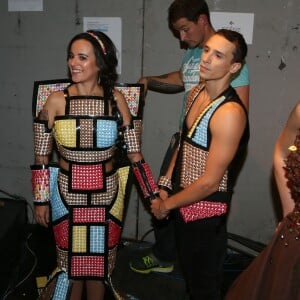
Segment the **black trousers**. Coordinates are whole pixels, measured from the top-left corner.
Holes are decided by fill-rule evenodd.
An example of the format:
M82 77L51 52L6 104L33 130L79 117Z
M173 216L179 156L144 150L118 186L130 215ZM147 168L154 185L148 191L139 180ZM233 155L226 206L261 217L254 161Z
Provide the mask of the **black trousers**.
M155 239L155 243L152 248L153 254L159 259L168 262L172 263L175 261L177 253L176 249L175 236L175 219L171 213L169 219L159 220L153 217L152 223L154 230Z
M176 233L176 241L182 270L191 299L196 300L221 300L221 287L223 271L223 265L226 254L227 242L227 238L226 221L225 217L215 217L196 221L188 223L184 223L179 217L176 221L175 231Z

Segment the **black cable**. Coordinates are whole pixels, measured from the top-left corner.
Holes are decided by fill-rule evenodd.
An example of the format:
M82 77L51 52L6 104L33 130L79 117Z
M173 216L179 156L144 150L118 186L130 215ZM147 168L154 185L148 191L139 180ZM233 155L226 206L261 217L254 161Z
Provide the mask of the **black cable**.
M228 239L230 239L241 244L242 245L249 248L249 249L253 250L257 252L261 252L266 246L266 245L260 242L254 241L248 238L232 233L228 232Z
M0 192L7 196L9 196L9 197L19 201L25 202L27 205L27 201L26 198L23 197L18 195L9 193L1 189L0 188Z
M140 241L144 241L144 240L148 234L152 232L153 231L155 230L152 228L150 229L141 237Z
M26 275L20 280L19 280L17 284L12 287L8 287L6 291L4 293L2 300L4 300L22 284L32 275L37 265L37 257L33 250L30 247L28 241L31 238L32 234L33 233L29 233L26 239L25 247L33 257L34 258L34 262L32 267Z
M8 192L1 189L0 188L0 193L1 193L13 199L24 203L25 205L26 203L26 206L30 208L31 213L32 217L31 222L32 224L34 221L34 214L33 207L30 205L29 204L26 198L22 196L14 194L12 194Z

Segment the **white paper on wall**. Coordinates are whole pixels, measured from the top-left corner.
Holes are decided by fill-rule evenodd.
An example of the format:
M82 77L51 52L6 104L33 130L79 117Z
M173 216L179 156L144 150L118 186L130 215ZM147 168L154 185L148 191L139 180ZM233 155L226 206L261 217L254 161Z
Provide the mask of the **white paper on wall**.
M117 73L121 75L122 57L122 21L120 17L84 17L83 20L83 30L86 31L90 29L93 30L98 30L103 32L110 37L114 44L117 50L118 64L117 69Z
M43 11L43 0L8 0L8 11L12 12L13 11Z
M254 15L253 13L242 13L222 12L211 12L211 21L213 26L215 30L222 29L228 29L237 31L241 33L244 37L247 43L248 44L252 44L253 37Z

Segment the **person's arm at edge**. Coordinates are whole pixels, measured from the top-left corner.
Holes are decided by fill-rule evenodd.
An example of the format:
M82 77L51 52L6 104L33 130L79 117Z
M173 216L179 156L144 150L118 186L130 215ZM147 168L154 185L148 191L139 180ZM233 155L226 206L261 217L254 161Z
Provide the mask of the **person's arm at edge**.
M182 79L181 71L175 71L163 75L157 76L147 76L142 78L137 82L143 84L144 84L145 95L148 89L149 90L162 93L171 94L178 93L184 91L184 87Z
M285 160L289 152L288 148L294 143L295 138L300 126L300 102L294 108L290 114L286 124L284 128L279 136L277 140L274 148L273 161L273 167L274 175L278 190L282 207L283 213L283 217L293 210L294 206L294 201L291 195L290 190L287 185L287 179L285 175L284 164L285 166Z

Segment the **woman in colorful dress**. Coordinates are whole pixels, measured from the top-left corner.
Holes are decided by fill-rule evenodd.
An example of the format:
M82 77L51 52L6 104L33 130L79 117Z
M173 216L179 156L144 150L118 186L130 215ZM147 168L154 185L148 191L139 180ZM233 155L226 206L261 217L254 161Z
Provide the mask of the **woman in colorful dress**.
M117 78L116 68L117 64L116 51L114 44L103 32L89 31L76 35L70 42L67 51L67 58L69 73L72 84L62 91L52 92L38 116L34 121L35 164L31 166L36 221L47 228L51 222L54 231L57 255L57 267L48 286L48 296L52 299L81 299L83 289L85 289L88 300L104 299L105 285L114 267L117 247L121 232L123 211L124 187L121 180L129 174L121 174L114 164L114 156L117 143L122 143L133 166L133 170L144 194L145 198L155 198L157 188L150 170L141 153L141 120L132 117L124 96L114 88ZM59 167L53 167L49 164L53 150L53 140L55 140L59 157Z

